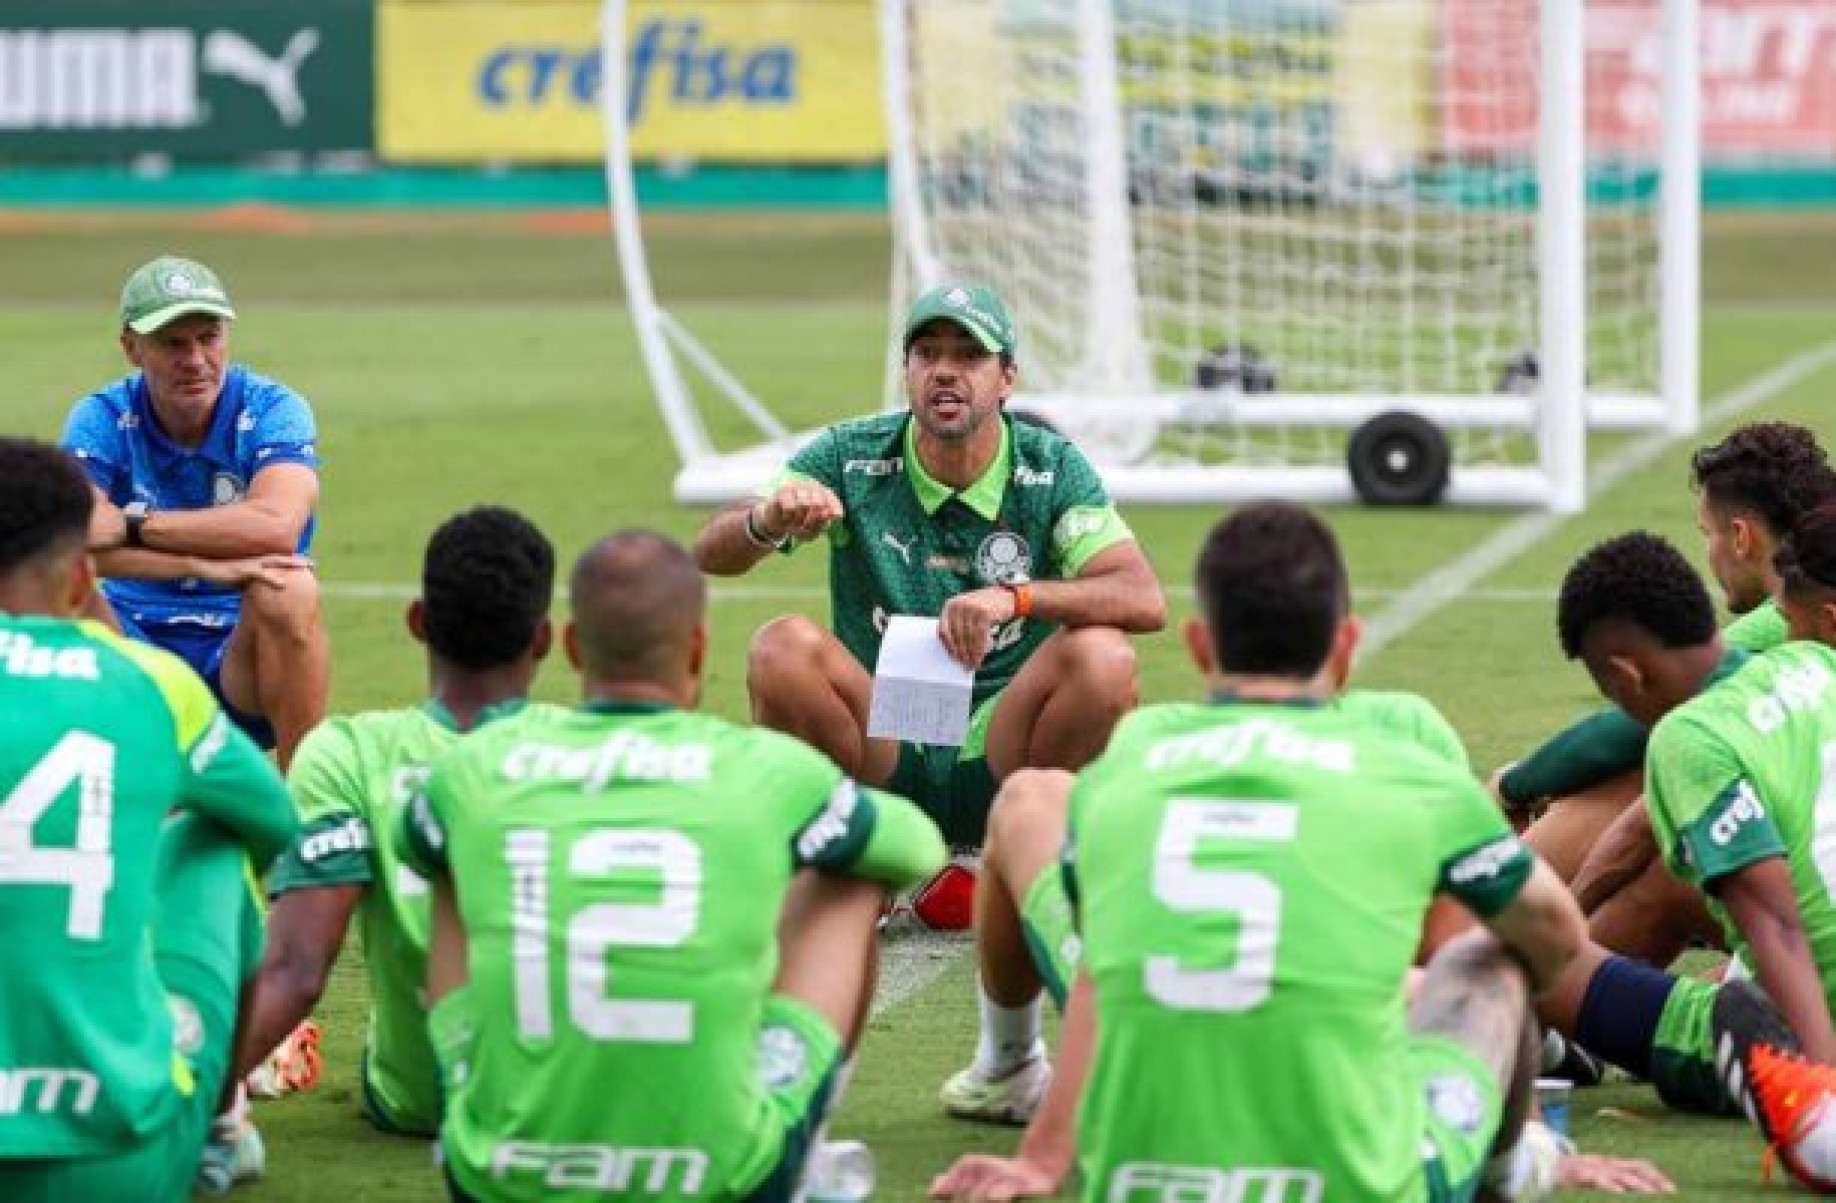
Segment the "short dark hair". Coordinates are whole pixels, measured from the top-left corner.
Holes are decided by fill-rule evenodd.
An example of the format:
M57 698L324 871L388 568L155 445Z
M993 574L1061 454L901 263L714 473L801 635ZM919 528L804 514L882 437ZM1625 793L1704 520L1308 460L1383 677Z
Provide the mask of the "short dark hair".
M1334 533L1322 519L1305 507L1283 502L1263 502L1242 507L1213 526L1200 550L1195 569L1195 586L1222 670L1231 673L1306 678L1319 671L1329 655L1338 625L1350 609L1346 568Z
M1836 473L1812 431L1796 424L1773 421L1741 426L1717 443L1697 449L1691 461L1692 485L1716 506L1742 509L1757 515L1775 538L1783 538L1803 513L1836 496Z
M432 534L425 552L422 577L424 628L432 652L466 670L484 670L512 663L529 650L554 596L555 552L549 541L531 522L510 509L489 505L472 508L447 520Z
M1656 534L1642 530L1625 533L1593 546L1572 564L1562 583L1558 606L1558 628L1563 651L1569 659L1579 658L1586 635L1596 624L1619 620L1645 631L1667 649L1701 646L1713 639L1716 629L1715 609L1708 590L1682 553L1672 544Z
M1836 591L1836 500L1806 511L1782 541L1773 561L1784 592L1800 596L1818 591Z
M606 678L664 680L675 677L685 666L694 630L705 616L706 581L687 550L669 536L647 529L624 529L607 536L585 550L576 561L570 579L570 605L581 666L585 674Z
M33 439L18 437L0 437L0 573L9 572L48 552L85 546L95 495L88 477L73 457L59 447Z

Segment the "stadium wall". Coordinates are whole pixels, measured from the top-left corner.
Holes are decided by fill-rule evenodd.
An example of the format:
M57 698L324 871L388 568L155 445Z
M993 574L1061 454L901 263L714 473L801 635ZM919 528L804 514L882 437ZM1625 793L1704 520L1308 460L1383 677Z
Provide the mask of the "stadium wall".
M273 0L174 0L155 9L136 0L10 0L0 12L0 205L205 205L242 202L335 205L603 205L598 106L598 0L316 0L310 7ZM884 206L884 123L873 0L631 0L628 110L646 205ZM1836 204L1836 0L1703 0L1705 201L1711 205ZM1534 5L1534 0L1386 0L1343 7L1337 46L1313 47L1330 71L1309 102L1344 110L1341 155L1375 139L1408 152L1464 146L1457 105L1446 130L1418 128L1405 116L1434 106L1373 103L1375 95L1397 96L1399 81L1357 66L1361 37L1434 37L1474 3ZM1627 139L1652 118L1649 0L1596 0L1590 6L1590 118L1598 144ZM1405 81L1414 89L1465 86L1454 71L1441 80ZM1235 0L1277 15L1287 0ZM1518 153L1523 147L1468 146L1474 154Z

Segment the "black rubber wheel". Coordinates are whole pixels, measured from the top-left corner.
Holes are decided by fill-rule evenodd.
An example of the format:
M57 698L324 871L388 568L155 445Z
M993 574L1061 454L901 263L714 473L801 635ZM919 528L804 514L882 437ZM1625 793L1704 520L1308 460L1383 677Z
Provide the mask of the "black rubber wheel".
M1540 364L1534 352L1525 350L1504 363L1501 367L1495 387L1499 394L1521 396L1535 396L1539 390L1540 378Z
M1231 391L1246 394L1264 394L1276 392L1278 384L1274 367L1255 347L1247 345L1225 344L1212 348L1196 360L1192 371L1192 383L1195 388L1210 391Z
M1451 451L1443 430L1418 414L1392 410L1369 419L1355 430L1348 445L1347 461L1356 493L1365 503L1378 506L1424 506L1436 504L1445 493L1450 476Z

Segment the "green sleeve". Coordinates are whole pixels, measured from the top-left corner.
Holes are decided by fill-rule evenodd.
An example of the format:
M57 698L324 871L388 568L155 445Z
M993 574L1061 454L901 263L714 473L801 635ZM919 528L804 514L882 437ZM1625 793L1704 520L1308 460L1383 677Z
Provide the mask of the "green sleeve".
M278 861L268 878L269 893L277 895L298 889L369 884L373 879L373 833L357 745L346 723L333 719L314 730L299 746L288 774L288 785L302 825L301 836Z
M1654 832L1669 866L1684 881L1706 887L1718 879L1756 862L1785 855L1785 846L1769 811L1726 741L1689 715L1662 722L1653 736L1647 770L1647 795Z
M1502 775L1498 788L1506 801L1523 806L1540 799L1570 795L1615 776L1638 769L1643 763L1649 731L1615 706L1596 711L1564 729Z
M431 880L447 873L447 822L451 812L453 769L437 765L404 810L397 836L397 847L405 864L422 877Z
M1789 635L1788 622L1773 598L1767 598L1762 604L1727 625L1724 629L1724 639L1728 646L1756 654L1769 650L1788 641Z
M1067 444L1056 471L1055 519L1051 537L1051 559L1062 579L1072 579L1079 575L1088 562L1103 550L1135 537L1109 498L1096 471L1074 446Z
M210 817L236 833L249 850L253 863L261 870L291 845L300 827L283 779L260 749L220 712L186 752L187 773L179 807Z
M1488 796L1471 780L1463 776L1449 782L1451 795L1434 806L1441 852L1438 891L1453 896L1483 918L1501 913L1518 895L1534 869L1534 855L1512 831Z
M912 803L897 795L860 788L851 779L842 778L830 791L823 807L798 830L790 842L795 867L813 867L876 881L894 889L903 888L937 872L945 862L945 847L935 823Z

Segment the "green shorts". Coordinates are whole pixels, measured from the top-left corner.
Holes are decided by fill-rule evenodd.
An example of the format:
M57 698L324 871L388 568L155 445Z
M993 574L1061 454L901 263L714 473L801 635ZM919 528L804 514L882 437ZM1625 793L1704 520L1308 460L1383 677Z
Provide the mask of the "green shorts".
M1475 1197L1502 1118L1502 1095L1489 1067L1461 1043L1441 1035L1412 1035L1408 1051L1410 1071L1420 1085L1426 1107L1422 1158L1428 1203L1465 1203Z
M897 763L885 788L914 802L937 823L947 844L954 847L981 847L988 813L999 784L986 760L986 740L992 716L1004 690L987 697L972 713L962 747L902 743Z
M749 1151L735 1171L733 1187L719 1195L759 1203L790 1203L801 1179L803 1167L828 1108L843 1055L841 1038L825 1017L800 1001L776 994L766 999L756 1046L756 1073L767 1098L758 1130L735 1136ZM444 996L429 1012L429 1032L448 1092L464 1078L473 1032L465 988ZM459 1167L450 1157L445 1165L449 1195L459 1203L474 1199L460 1180Z
M162 830L156 870L157 909L152 919L154 957L173 1017L172 1090L180 1097L169 1121L131 1148L106 1156L29 1160L0 1160L0 1198L12 1203L60 1203L71 1200L144 1200L155 1203L188 1199L229 1060L241 984L259 965L263 940L260 893L242 846L216 823L188 814L169 819Z
M1035 968L1045 988L1061 1012L1080 961L1082 948L1062 873L1055 864L1041 871L1027 890L1019 908L1022 930Z
M800 1182L804 1166L827 1111L843 1055L841 1039L825 1017L798 1000L776 994L767 1000L758 1039L758 1076L770 1103L768 1131L760 1133L755 1146L777 1151L763 1168L763 1176L752 1182L756 1170L742 1173L733 1193L751 1203L790 1203Z

